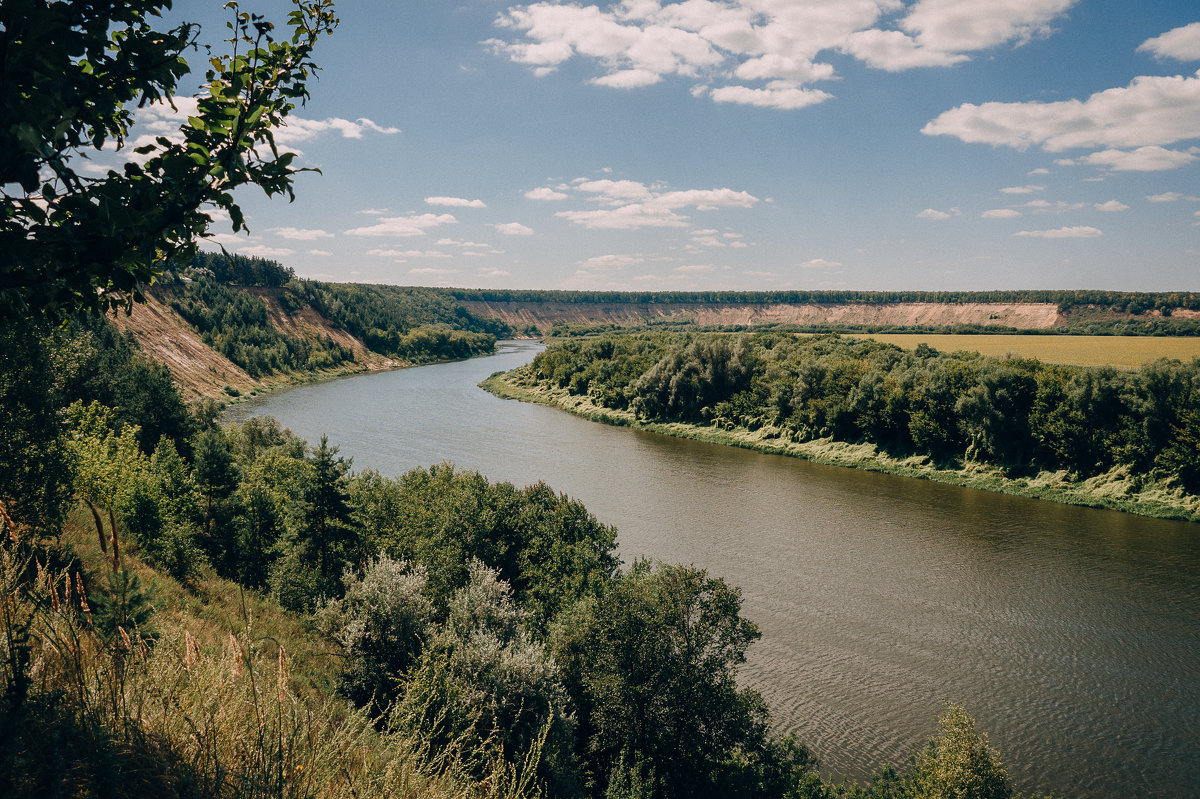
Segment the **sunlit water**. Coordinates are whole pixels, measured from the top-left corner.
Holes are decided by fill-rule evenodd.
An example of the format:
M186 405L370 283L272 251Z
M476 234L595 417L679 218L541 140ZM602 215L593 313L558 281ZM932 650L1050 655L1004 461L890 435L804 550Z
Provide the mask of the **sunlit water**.
M393 475L446 460L520 486L541 480L583 502L600 520L617 525L622 558L646 557L697 564L743 588L743 612L763 630L742 673L744 682L763 691L781 729L794 730L817 754L827 775L863 778L883 762L904 762L931 734L944 699L964 704L1000 751L1018 788L1089 797L1200 796L1200 525L1153 520L844 469L596 424L541 406L497 399L475 386L485 376L529 361L539 345L507 342L494 357L358 377L288 390L232 409L230 419L268 413L313 443L325 432L355 464Z

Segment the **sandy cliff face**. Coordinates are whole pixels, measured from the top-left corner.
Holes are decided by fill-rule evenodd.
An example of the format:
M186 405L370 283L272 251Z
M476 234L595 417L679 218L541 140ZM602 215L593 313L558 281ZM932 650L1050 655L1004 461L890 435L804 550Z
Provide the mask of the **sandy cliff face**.
M144 353L152 359L167 366L185 400L192 400L202 396L217 396L227 385L244 392L263 385L233 363L207 346L196 332L160 298L149 294L145 305L135 305L131 316L120 314L114 319L110 318L118 329L133 334Z
M285 377L256 380L235 364L207 346L193 328L175 313L161 294L150 293L145 305L136 305L131 316L120 315L112 320L118 329L132 333L144 353L152 359L167 366L184 399L189 401L206 396L214 397L222 395L226 385L243 393L289 379ZM247 289L266 303L271 324L284 335L311 340L325 336L353 352L355 361L346 371L366 371L392 368L401 364L367 349L361 340L334 326L318 312L307 306L293 314L284 311L277 298L277 292L269 289Z
M1053 303L933 303L841 304L834 305L770 303L712 304L658 304L464 301L462 305L477 315L499 318L518 330L534 325L544 334L555 323L639 325L654 321L691 321L698 325L824 324L909 326L914 325L942 326L965 324L1033 329L1054 328L1065 320Z

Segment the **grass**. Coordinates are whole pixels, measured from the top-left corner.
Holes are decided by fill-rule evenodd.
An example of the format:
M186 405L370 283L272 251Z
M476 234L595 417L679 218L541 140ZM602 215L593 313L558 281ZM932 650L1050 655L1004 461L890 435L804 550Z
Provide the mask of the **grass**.
M958 469L933 463L927 456L894 457L868 443L851 443L825 439L798 442L785 431L770 425L753 431L743 428L728 429L677 422L665 423L640 421L630 412L601 407L584 396L571 396L565 389L539 387L526 366L508 372L493 374L479 385L500 398L532 402L558 408L593 421L633 428L666 435L806 459L816 463L860 469L1081 506L1118 510L1150 517L1200 522L1200 497L1189 495L1177 488L1130 474L1124 466L1088 480L1074 480L1065 471L1044 472L1028 477L1009 477L1001 468L968 462Z
M1200 357L1200 337L1078 336L1072 335L916 334L882 334L846 334L894 344L905 349L915 349L921 342L940 351L949 352L963 350L981 353L986 356L1000 356L1011 355L1036 358L1050 363L1096 367L1109 366L1124 370L1133 370L1160 358L1187 360Z
M92 608L81 598L84 585L91 597L113 567L110 552L102 553L89 514L75 514L58 545L60 568L47 567L40 549L35 570L29 547L0 520L0 658L0 796L14 798L103 796L136 799L179 797L253 797L345 799L370 796L431 799L472 799L535 796L530 763L519 769L489 758L482 781L469 772L480 756L467 743L455 742L437 751L418 736L391 731L351 706L331 689L341 666L332 646L315 634L301 617L285 613L271 601L209 574L191 591L124 552L122 565L138 574L156 609L148 630L121 630L106 637L92 628Z

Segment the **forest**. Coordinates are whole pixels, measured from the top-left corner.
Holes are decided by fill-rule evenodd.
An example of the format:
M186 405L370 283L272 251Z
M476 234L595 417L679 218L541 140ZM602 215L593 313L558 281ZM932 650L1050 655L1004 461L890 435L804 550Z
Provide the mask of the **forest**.
M429 795L432 779L467 787L465 795L583 797L939 797L966 779L989 796L1012 795L1003 765L962 708L949 706L929 747L862 784L829 783L802 742L772 732L769 709L756 691L738 685L737 670L760 632L741 612L740 590L694 567L654 562L620 563L615 554L616 531L543 482L520 488L443 464L392 477L353 468L331 442L304 443L268 417L224 426L211 399L186 408L163 368L146 362L129 339L98 319L61 326L4 326L0 423L17 433L0 444L3 550L4 702L0 709L0 782L7 796L62 796L70 784L127 783L112 795L344 795L391 786L400 761L426 781L413 795ZM752 358L746 342L728 340L730 357L704 390L735 396ZM655 414L684 401L688 413L708 413L677 391L637 402ZM271 700L255 694L254 679L272 681ZM566 363L554 349L540 366ZM632 364L611 351L606 362Z
M923 456L954 469L973 462L1000 467L1011 475L1063 470L1074 479L1086 479L1120 468L1148 480L1160 480L1194 496L1200 491L1200 361L1159 360L1132 372L1048 364L1025 358L987 358L969 352L943 353L922 344L912 351L876 341L828 335L802 336L786 333L643 333L560 340L536 357L523 375L535 384L553 386L647 421L678 421L723 428L772 429L774 435L798 441L821 439L870 443L894 457Z

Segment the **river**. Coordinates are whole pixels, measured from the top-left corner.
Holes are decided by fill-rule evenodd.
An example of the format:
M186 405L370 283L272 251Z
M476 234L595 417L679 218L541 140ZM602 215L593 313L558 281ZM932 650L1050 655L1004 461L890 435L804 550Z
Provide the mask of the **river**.
M1200 525L1143 518L816 464L592 423L546 407L494 398L475 385L489 374L528 362L541 345L504 341L495 356L301 386L233 407L228 419L268 413L310 442L326 434L355 464L391 475L443 461L521 486L541 480L583 502L599 519L617 526L620 555L692 563L743 588L743 614L759 624L763 638L753 646L741 678L766 696L780 729L795 731L819 757L825 774L862 779L883 762L903 763L929 739L944 700L962 703L1001 753L1017 788L1058 792L1059 797L1200 796Z

